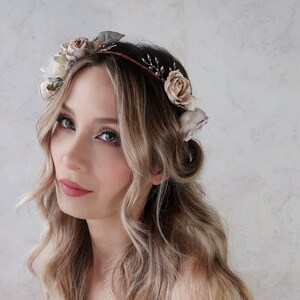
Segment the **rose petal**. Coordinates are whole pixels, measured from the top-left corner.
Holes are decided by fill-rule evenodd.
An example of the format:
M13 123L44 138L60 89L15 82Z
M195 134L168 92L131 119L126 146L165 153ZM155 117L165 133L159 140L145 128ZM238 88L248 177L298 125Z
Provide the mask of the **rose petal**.
M187 100L188 104L185 107L186 110L193 111L196 109L197 98L193 97L195 96L190 95L188 102Z

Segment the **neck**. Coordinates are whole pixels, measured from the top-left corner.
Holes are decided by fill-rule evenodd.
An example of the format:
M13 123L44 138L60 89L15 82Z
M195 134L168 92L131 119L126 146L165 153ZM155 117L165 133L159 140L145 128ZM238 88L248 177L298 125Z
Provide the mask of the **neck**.
M90 234L93 254L93 262L91 271L95 276L100 277L104 277L107 272L108 268L114 263L119 255L121 255L125 248L129 245L130 241L128 236L121 223L120 219L114 219L104 218L106 219L87 220L87 222Z

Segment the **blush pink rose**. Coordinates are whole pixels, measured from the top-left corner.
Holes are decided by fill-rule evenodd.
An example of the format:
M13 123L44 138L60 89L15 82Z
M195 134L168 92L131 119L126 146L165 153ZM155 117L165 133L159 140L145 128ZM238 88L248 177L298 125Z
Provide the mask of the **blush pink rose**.
M195 106L189 108L187 107L190 103L191 101L195 101L195 99L191 94L191 89L189 80L183 76L183 74L178 70L174 70L176 71L170 71L170 72L164 84L164 88L168 96L168 97L173 104L184 107L188 110L194 110Z
M77 38L68 43L62 45L64 46L62 46L65 52L66 56L69 61L75 61L79 59L85 55L86 49L87 49L91 48L90 41L86 38Z
M197 108L193 111L187 111L185 112L180 116L181 132L184 138L184 141L187 141L193 138L202 127L207 123L208 119L208 118L205 112L199 108Z

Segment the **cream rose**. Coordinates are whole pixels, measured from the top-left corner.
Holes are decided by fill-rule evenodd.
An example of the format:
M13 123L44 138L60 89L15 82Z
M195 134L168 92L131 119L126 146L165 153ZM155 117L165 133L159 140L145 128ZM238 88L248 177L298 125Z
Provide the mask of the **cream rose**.
M65 51L66 56L69 61L75 61L79 59L85 55L86 49L88 49L91 47L90 42L87 38L78 38L73 40L69 43L65 44L62 46Z
M164 88L168 96L168 97L173 104L184 107L188 110L194 110L195 108L195 99L191 94L191 89L189 80L183 76L183 74L178 70L174 70L176 71L170 71L170 72L164 84Z
M41 69L44 73L44 77L47 78L58 78L56 77L64 78L67 72L68 62L65 55L61 53L60 53L49 59L49 64L46 68L42 69Z

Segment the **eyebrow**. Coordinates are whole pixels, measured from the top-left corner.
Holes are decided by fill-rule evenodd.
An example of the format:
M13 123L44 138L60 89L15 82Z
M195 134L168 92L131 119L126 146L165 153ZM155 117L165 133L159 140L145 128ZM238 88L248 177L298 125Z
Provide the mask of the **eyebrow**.
M96 118L95 120L100 123L104 123L107 124L109 123L118 124L118 120L115 118L99 117L101 118ZM62 110L63 109L71 114L75 115L72 109L64 103L62 106Z

